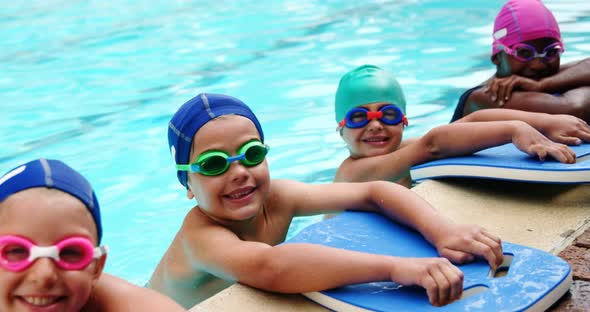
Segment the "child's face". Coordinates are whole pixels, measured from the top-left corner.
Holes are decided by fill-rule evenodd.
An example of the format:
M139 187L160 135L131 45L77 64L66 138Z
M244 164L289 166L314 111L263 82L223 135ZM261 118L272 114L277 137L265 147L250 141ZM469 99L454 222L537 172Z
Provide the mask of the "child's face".
M502 51L495 56L493 61L497 66L497 73L498 77L506 77L512 75L516 75L536 80L551 76L557 73L560 67L560 56L550 61L547 61L541 58L535 58L534 60L527 62L523 62L518 60L514 57ZM541 38L524 42L526 44L535 47L538 53L544 50L548 46L558 41L551 38Z
M359 158L376 156L390 153L398 148L402 140L403 128L403 122L396 125L386 125L377 119L373 119L365 126L361 128L343 128L341 134L349 149L352 158ZM372 112L376 112L382 107L388 104L384 102L379 102L359 106L365 108Z
M104 255L100 260L94 260L87 268L80 270L68 270L60 269L51 258L39 258L29 267L19 272L13 272L0 267L0 311L79 311L87 302L93 286L101 275L105 259ZM80 236L88 238L96 245L97 239L96 227L89 212L83 203L76 198L66 193L54 189L34 188L19 192L8 197L0 206L0 236L7 235L21 236L27 238L37 245L42 246L50 246L65 238L73 236Z
M256 216L263 204L269 191L270 179L266 159L261 164L251 167L246 167L238 161L232 162L229 168L226 172L216 176L205 176L198 173L189 173L188 182L188 198L195 197L202 211L216 221L223 223L248 220ZM211 150L219 150L227 152L232 156L236 155L239 148L245 143L254 139L261 140L256 128L250 120L244 117L236 115L224 115L207 123L195 134L190 158L192 164L203 152Z

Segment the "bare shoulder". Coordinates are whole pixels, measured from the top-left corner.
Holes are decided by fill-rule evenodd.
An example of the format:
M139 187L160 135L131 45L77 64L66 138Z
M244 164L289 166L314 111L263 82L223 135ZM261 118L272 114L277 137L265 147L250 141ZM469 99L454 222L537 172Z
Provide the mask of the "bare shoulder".
M109 274L103 273L99 279L94 289L88 305L93 306L88 310L95 311L113 312L138 311L185 311L187 310L168 297L153 290L135 285L122 279Z
M335 175L334 180L334 182L346 182L357 181L355 173L357 171L353 168L356 166L355 162L352 158L348 157L348 158L344 160L338 168Z
M272 211L278 210L282 212L292 211L294 207L294 203L298 197L301 197L302 188L306 184L301 182L285 179L272 179L269 194L264 204L267 210Z

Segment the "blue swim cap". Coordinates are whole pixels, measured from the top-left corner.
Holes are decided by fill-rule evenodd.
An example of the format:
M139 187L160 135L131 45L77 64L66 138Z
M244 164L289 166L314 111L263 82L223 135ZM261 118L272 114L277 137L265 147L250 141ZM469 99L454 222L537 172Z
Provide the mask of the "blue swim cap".
M261 141L264 142L264 135L260 124L256 117L249 107L241 101L233 97L225 95L217 94L201 93L182 105L174 115L168 125L168 141L172 157L176 164L189 164L192 140L196 132L204 125L208 122L220 116L227 115L239 115L247 118L253 122L260 136ZM187 187L187 171L177 171L177 175L178 179L183 186Z
M0 178L0 203L11 195L24 190L37 187L44 187L57 189L69 194L79 199L85 204L92 216L97 228L98 241L99 245L102 237L102 230L99 203L93 190L89 182L79 173L60 161L47 159L37 159L17 167L11 170Z

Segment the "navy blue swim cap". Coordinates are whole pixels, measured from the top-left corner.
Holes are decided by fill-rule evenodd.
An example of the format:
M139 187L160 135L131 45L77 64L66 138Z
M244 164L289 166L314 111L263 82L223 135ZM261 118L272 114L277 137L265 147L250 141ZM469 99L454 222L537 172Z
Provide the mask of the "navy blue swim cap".
M248 106L241 101L233 97L225 95L217 94L201 93L182 105L174 115L168 125L168 141L172 157L176 164L185 165L190 163L190 153L192 141L195 134L200 128L208 122L220 116L227 115L239 115L247 118L252 121L258 131L261 141L264 142L264 135L260 123ZM183 186L187 187L187 171L177 171L177 175L178 179Z
M37 159L17 167L11 170L0 178L0 203L11 195L24 190L37 187L44 187L57 189L69 194L77 198L85 204L91 214L96 225L99 245L102 237L102 229L99 204L95 194L89 182L79 173L60 161L47 159Z

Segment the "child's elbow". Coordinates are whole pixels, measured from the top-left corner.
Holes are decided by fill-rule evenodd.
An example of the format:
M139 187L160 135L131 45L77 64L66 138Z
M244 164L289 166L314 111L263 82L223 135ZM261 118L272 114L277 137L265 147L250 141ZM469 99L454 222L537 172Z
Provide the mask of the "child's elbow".
M443 157L443 150L441 147L441 138L445 135L445 130L446 126L440 126L430 130L425 136L423 136L419 142L421 145L421 149L426 156L426 159L437 159Z
M265 290L270 291L284 293L289 293L294 292L284 282L285 278L285 274L288 274L288 269L284 262L279 259L281 257L269 257L259 262L250 282L245 282L254 287Z
M590 98L583 96L570 96L566 95L559 98L563 101L562 105L567 108L566 114L572 115L577 117L586 121L590 121ZM590 90L590 87L584 87L587 88Z

